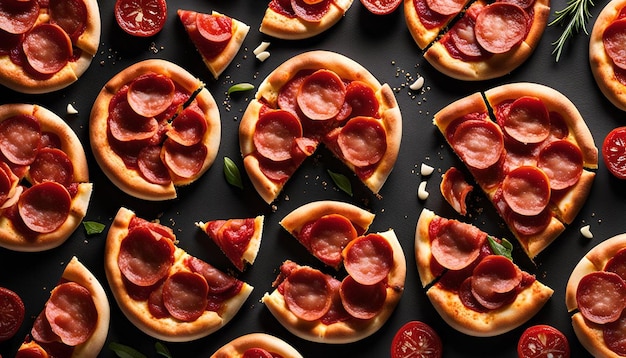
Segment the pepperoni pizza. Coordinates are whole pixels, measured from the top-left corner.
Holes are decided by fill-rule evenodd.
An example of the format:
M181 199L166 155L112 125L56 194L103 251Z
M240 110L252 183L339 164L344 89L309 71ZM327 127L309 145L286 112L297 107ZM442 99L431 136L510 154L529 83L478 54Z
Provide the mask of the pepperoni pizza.
M626 234L621 234L608 239L591 249L574 268L566 286L566 304L568 311L572 313L572 325L580 343L594 356L611 357L622 357L626 355L626 309L626 245Z
M217 79L233 60L240 48L249 30L249 26L240 21L214 11L210 14L199 13L191 10L183 10L179 9L177 13L186 31L194 45L200 54L204 63L212 74Z
M130 209L120 208L108 232L105 248L105 272L114 297L125 316L139 329L150 336L166 341L175 342L186 342L204 337L216 331L225 325L235 316L250 294L253 287L244 282L222 272L206 262L191 255L175 245L176 237L172 229L155 222L150 222L137 216Z
M624 43L624 37L626 33L626 1L622 0L611 0L603 9L598 16L593 27L590 37L589 50L589 59L592 72L598 86L607 99L617 107L622 110L626 110L626 58L623 53Z
M42 251L56 247L64 243L80 224L87 211L92 191L92 185L89 181L87 161L81 142L71 128L59 117L48 109L36 105L26 104L7 104L0 106L0 207L0 246L17 251Z
M246 263L253 265L260 247L264 220L264 216L261 215L254 218L219 220L215 220L204 222L197 222L196 225L208 235L235 266L239 271L243 271Z
M345 14L347 10L351 7L353 0L270 0L267 8L262 20L260 30L263 33L280 39L295 40L309 38L317 35L327 30L339 21Z
M47 1L27 0L25 1L3 1L0 6L0 84L19 92L28 93L47 93L63 88L74 82L86 71L98 49L100 38L100 15L97 0L53 0Z
M268 204L274 201L288 180L307 157L313 154L321 142L337 157L356 174L359 179L376 194L380 190L395 164L400 146L402 126L399 107L391 89L387 84L381 85L373 75L358 63L340 54L326 51L312 51L300 54L288 60L275 69L261 84L254 98L248 106L242 118L239 129L240 147L245 169L257 191Z
M415 41L421 49L426 49L424 57L431 65L444 74L457 79L473 81L490 79L503 76L521 65L532 53L537 46L546 27L550 12L550 0L497 1L490 3L484 0L404 0L405 17L409 29Z
M65 268L58 284L53 288L42 312L38 315L28 336L19 348L15 358L41 357L97 357L105 342L109 330L110 312L109 303L103 288L95 277L77 258L73 257Z
M237 338L229 342L217 350L210 358L265 358L302 358L302 355L294 348L286 342L279 338L265 333L251 333Z
M179 66L164 60L151 59L137 63L123 70L106 83L95 100L90 117L90 143L96 160L109 179L124 192L141 199L157 201L175 198L177 187L187 185L198 179L212 164L219 148L221 127L219 111L213 98L201 81Z
M495 336L509 331L521 325L535 315L552 295L553 290L539 282L534 276L522 270L509 258L498 253L494 246L503 246L501 240L492 237L474 226L454 220L444 218L427 209L423 209L418 220L415 237L415 252L418 272L423 287L428 287L426 294L441 317L453 328L468 335L482 337Z
M596 174L590 170L598 167L598 152L591 134L582 117L572 102L556 90L542 85L530 83L514 83L493 88L483 93L477 93L451 103L434 115L434 122L489 199L530 258L534 257L551 243L573 220L584 204Z

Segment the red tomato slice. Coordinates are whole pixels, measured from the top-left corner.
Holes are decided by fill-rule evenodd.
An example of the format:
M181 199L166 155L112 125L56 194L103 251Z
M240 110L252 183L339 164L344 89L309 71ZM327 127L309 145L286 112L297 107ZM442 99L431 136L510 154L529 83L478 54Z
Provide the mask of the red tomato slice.
M564 334L554 327L547 325L536 325L528 328L523 332L518 343L517 351L520 358L545 358L549 357L556 358L570 358L570 349L567 339Z
M392 340L391 349L391 358L407 358L411 357L432 358L438 358L442 356L442 343L437 333L428 325L420 321L410 321L400 328Z
M386 15L391 13L398 8L402 0L361 0L361 3L365 6L367 10L376 15Z
M605 138L602 147L602 153L606 167L607 167L611 174L620 179L626 179L626 126L624 127L619 127L612 130Z
M16 334L23 321L25 313L24 305L20 297L14 292L4 287L0 287L0 342L10 339Z
M167 16L167 6L165 0L117 0L114 7L115 17L118 24L124 31L131 35L141 37L147 37L155 35L164 27Z

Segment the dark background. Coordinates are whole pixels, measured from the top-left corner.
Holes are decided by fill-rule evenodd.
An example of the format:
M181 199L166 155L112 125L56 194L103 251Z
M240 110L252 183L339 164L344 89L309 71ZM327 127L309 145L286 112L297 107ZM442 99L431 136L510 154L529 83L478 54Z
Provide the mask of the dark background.
M26 102L43 105L64 118L77 133L85 148L94 189L86 219L108 225L103 234L87 236L82 226L61 247L41 253L19 253L0 248L0 285L14 290L24 299L27 317L17 335L11 340L0 344L0 355L12 357L43 306L68 261L75 255L95 274L107 291L111 306L110 332L107 341L130 345L148 356L155 356L155 340L139 331L123 316L110 293L103 269L103 250L108 227L121 205L131 209L145 219L160 218L161 222L173 228L178 237L180 247L224 270L233 272L234 268L214 244L194 226L194 221L265 216L265 225L261 247L256 263L237 276L255 287L246 304L227 326L205 338L186 343L165 343L174 357L207 357L225 343L243 334L260 331L269 333L288 341L305 356L338 356L387 357L394 333L409 320L421 320L432 326L442 338L445 357L515 357L518 338L526 327L536 324L550 324L565 333L569 339L573 357L588 356L574 335L564 301L565 286L571 270L590 248L608 238L625 231L626 185L610 175L601 159L589 200L569 228L531 263L516 242L514 254L517 263L554 289L554 295L539 313L520 328L494 338L475 338L457 332L445 324L432 307L419 283L415 262L413 240L416 221L423 206L447 217L458 217L439 194L440 175L451 166L463 168L432 123L432 114L456 99L506 83L526 81L541 83L559 90L577 106L590 128L598 149L609 130L624 124L624 115L605 99L594 82L588 63L588 36L582 31L569 42L559 62L555 61L552 44L563 30L559 27L548 27L536 51L527 61L509 75L491 81L467 82L451 79L439 73L426 62L407 29L402 8L387 16L373 16L356 0L343 19L327 32L307 40L287 41L270 38L258 31L267 0L196 1L188 0L169 1L167 23L160 33L150 38L135 38L120 30L113 17L113 0L100 1L102 32L100 48L89 69L78 81L65 89L45 95L26 95L1 88L0 103ZM277 66L294 55L314 48L339 52L359 62L383 83L387 83L394 89L403 117L403 135L398 162L377 198L325 150L321 149L297 171L275 203L268 205L258 196L244 172L238 145L238 127L240 119L254 91L227 96L226 91L234 83L249 82L257 86ZM394 229L403 247L407 260L406 288L398 307L384 326L373 335L356 343L337 345L313 343L299 339L280 326L259 300L270 289L278 267L286 259L323 268L277 224L286 214L303 204L322 199L349 201L377 214L370 231ZM162 202L148 202L128 196L111 184L94 161L88 138L88 122L90 109L101 87L114 75L131 64L147 58L162 58L175 62L203 80L219 105L222 124L221 145L215 165L193 185L180 189L178 199ZM207 12L215 10L247 23L251 29L234 61L218 80L214 79L189 40L176 14L178 8ZM494 235L514 240L484 196L477 190L469 196L470 216L461 218ZM223 157L231 157L243 172L244 190L228 185L223 174ZM424 202L418 200L416 192L420 182L419 167L424 161L437 169L428 181L429 198ZM327 169L349 175L355 195L350 197L335 186L327 173ZM257 61L251 51L262 41L270 41L270 58L264 62ZM419 75L425 78L424 89L415 93L407 88ZM597 1L587 28L590 32L595 19L607 1ZM588 223L595 237L590 240L581 236L578 229ZM565 0L553 1L551 16L566 5ZM78 115L66 115L68 102L78 109ZM101 352L101 357L114 357L106 345Z

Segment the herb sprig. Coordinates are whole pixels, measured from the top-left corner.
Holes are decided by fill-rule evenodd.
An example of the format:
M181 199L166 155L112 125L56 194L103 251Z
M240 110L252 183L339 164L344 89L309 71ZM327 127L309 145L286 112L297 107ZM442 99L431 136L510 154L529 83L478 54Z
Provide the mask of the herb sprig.
M547 25L549 26L565 24L565 27L560 37L556 41L551 44L555 46L555 48L552 53L556 55L556 62L558 62L562 53L564 47L566 43L574 34L579 32L582 29L588 36L588 32L586 27L588 19L591 17L590 8L594 5L593 0L568 0L566 7L560 10L555 11L556 18Z

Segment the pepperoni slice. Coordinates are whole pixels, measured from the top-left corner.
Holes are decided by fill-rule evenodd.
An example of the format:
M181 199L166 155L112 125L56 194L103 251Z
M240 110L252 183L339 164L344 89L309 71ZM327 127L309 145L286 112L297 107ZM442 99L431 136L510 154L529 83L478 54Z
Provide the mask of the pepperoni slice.
M452 138L452 146L463 162L471 168L482 169L487 169L498 162L504 150L504 141L502 133L499 127L494 122L479 120L467 120L458 125L454 131Z
M59 149L53 148L42 148L38 153L36 158L31 165L29 170L30 176L34 183L41 183L45 181L55 181L67 187L73 182L73 165L66 153Z
M623 248L616 253L606 264L603 271L613 272L619 275L622 279L626 281L626 248Z
M180 144L186 146L191 146L200 142L206 133L208 128L207 122L203 114L198 110L193 109L190 107L186 107L179 115L175 117L171 124L171 129L167 131L166 135L171 139Z
M31 329L30 333L32 338L41 343L49 343L59 341L59 336L53 332L49 322L48 321L45 314L45 308L36 318Z
M534 4L535 0L500 0L500 1L508 3L511 3L521 7L522 8L526 10L527 10Z
M310 238L309 243L311 252L319 259L323 262L331 266L336 267L341 263L341 254L346 245L357 237L357 232L350 220L339 214L330 214L323 216L314 222L309 233Z
M402 0L361 0L361 2L365 7L368 11L375 15L386 15L390 14L396 10L402 2Z
M115 19L119 26L127 33L134 36L147 37L155 35L164 27L167 16L167 5L165 0L116 0L114 8Z
M518 234L530 236L530 235L534 235L542 231L549 225L552 218L552 215L549 210L545 209L540 214L532 216L527 216L516 213L511 211L509 215L507 215L509 221L514 229Z
M272 358L275 356L274 355L264 349L254 347L256 348L249 348L243 353L242 358Z
M285 110L268 111L261 115L257 122L253 136L253 141L258 153L264 157L273 161L284 161L292 158L292 149L296 138L302 137L303 131L300 121L291 113Z
M605 164L610 173L617 178L622 179L626 179L626 126L622 127L617 127L610 131L603 141L602 150L602 156Z
M59 336L62 342L68 345L73 346L83 343L89 338L95 329L98 317L98 313L90 292L84 287L74 282L66 282L55 287L45 307L45 314L53 332Z
M391 358L411 358L415 357L426 358L441 358L443 347L440 337L432 327L425 323L420 321L410 321L403 325L396 333L392 341L391 348Z
M202 142L191 146L186 146L179 144L169 138L163 145L163 161L168 169L177 176L181 178L190 178L199 173L203 165L207 155L207 148Z
M548 325L537 325L527 328L521 335L517 346L518 358L536 358L545 357L566 358L570 357L570 349L568 341L565 335L557 329Z
M29 229L39 233L49 233L54 231L60 227L66 220L70 212L71 198L67 189L62 185L55 182L45 182L34 185L23 192L18 201L18 207L19 213L23 221Z
M140 150L137 159L137 163L140 174L148 181L154 184L161 185L167 185L171 182L171 178L168 169L161 159L161 146L146 146Z
M307 3L307 0L291 0L291 6L296 16L303 20L310 22L320 22L325 14L329 11L331 0L326 0L320 1L314 4Z
M603 339L608 348L615 353L620 356L626 356L626 313L622 312L622 313L619 319L613 322L608 323L602 326Z
M40 125L35 117L28 115L18 115L6 119L0 123L0 151L9 162L18 165L29 165L35 160L40 143L41 135L41 130Z
M329 70L322 69L315 72L304 79L299 89L296 99L298 106L304 115L313 120L328 120L338 115L345 101L346 91L345 84L337 74Z
M370 319L376 316L382 309L384 305L387 293L385 283L381 282L371 285L363 285L359 283L351 276L347 276L342 280L339 292L343 305L346 311L352 316L359 319Z
M579 282L576 293L576 299L578 307L582 315L587 319L595 323L602 324L616 321L620 316L626 304L626 284L620 276L613 272L597 271L585 275Z
M205 279L199 274L185 271L179 271L169 276L166 280L163 286L163 303L170 314L177 319L186 322L191 322L197 320L204 312L208 302L207 296L208 292L208 285Z
M230 40L232 36L232 18L222 15L198 13L196 17L196 22L197 28L201 36L210 42L219 43L225 42Z
M530 166L521 166L509 172L505 177L502 184L502 193L505 201L513 211L521 215L531 216L540 214L547 206L549 202L551 193L549 179L545 173L539 168Z
M465 4L465 0L426 0L428 7L432 10L444 16L458 14L463 8Z
M526 37L528 24L528 16L522 8L514 4L501 2L496 2L485 7L478 15L476 19L475 30L477 42L486 50L492 53L505 53L521 42Z
M0 3L0 29L13 34L21 34L26 32L32 28L38 18L40 8L38 0L5 0Z
M22 46L28 62L33 69L39 73L48 75L56 73L65 67L72 56L72 45L71 40L62 28L57 25L51 24L40 24L27 33L24 39Z
M192 256L188 261L188 264L191 270L203 276L207 282L209 287L209 294L220 294L229 290L237 284L237 279L222 272L206 262Z
M123 142L133 141L137 141L151 138L157 134L159 129L158 121L153 117L147 118L136 113L131 107L127 101L116 101L107 118L108 129L112 136L116 139Z
M167 76L156 74L149 74L140 76L131 82L127 94L127 99L130 106L135 112L144 117L153 117L165 111L173 102L175 95L175 86L173 81Z
M431 238L431 252L436 261L444 267L453 270L459 270L466 267L479 257L480 253L480 249L486 240L486 234L475 227L455 220L449 220L436 232L435 236Z
M511 105L507 115L504 119L503 126L504 131L512 138L523 144L532 144L539 143L547 139L550 134L550 118L547 107L539 98L524 96L514 101Z
M23 321L25 313L25 310L23 302L19 295L10 289L4 287L0 287L0 342L1 342L11 339L18 331Z
M354 80L349 83L346 87L346 91L345 102L349 105L350 111L349 115L354 117L358 116L375 117L379 116L379 103L376 97L376 94L372 88L365 82Z
M49 0L50 23L59 25L69 36L74 42L84 32L87 26L87 10L85 2L77 0Z
M477 41L475 33L475 22L469 16L465 16L460 19L450 31L450 34L452 41L458 50L464 55L472 57L478 57L482 55L483 51Z
M294 115L298 117L298 112L297 95L300 88L305 78L309 76L313 72L309 71L301 70L284 85L280 88L277 99L278 108L288 111Z
M472 279L472 286L474 290L485 289L498 293L505 293L513 290L522 282L522 271L509 259L500 255L490 255L483 258L473 270Z
M583 172L583 160L582 153L579 147L568 141L564 140L559 140L551 143L542 149L539 154L537 166L546 173L550 181L550 187L555 190L565 189L577 183Z
M463 172L454 167L452 167L443 174L440 186L440 191L445 199L456 211L462 215L467 215L467 210L466 199L468 194L473 190L473 186L466 182Z
M343 156L348 162L357 167L364 167L378 163L382 158L386 151L387 145L386 132L380 121L371 117L354 117L347 122L345 126L341 128L337 138L337 143Z
M291 272L284 282L284 297L287 305L290 311L299 318L308 321L313 321L321 318L330 308L332 301L332 293L326 276L319 271L308 267L299 267L291 271Z
M617 68L626 69L626 17L612 22L607 26L603 33L602 39L603 41L604 47L607 53Z
M349 275L356 281L363 285L373 285L382 281L387 277L393 266L394 260L392 247L386 239L378 234L369 234L355 239L349 242L342 254L344 258L344 266Z
M163 278L166 277L174 260L174 244L170 239L160 235L146 227L138 227L131 230L121 243L117 261L121 273L133 284L144 287L153 285Z

